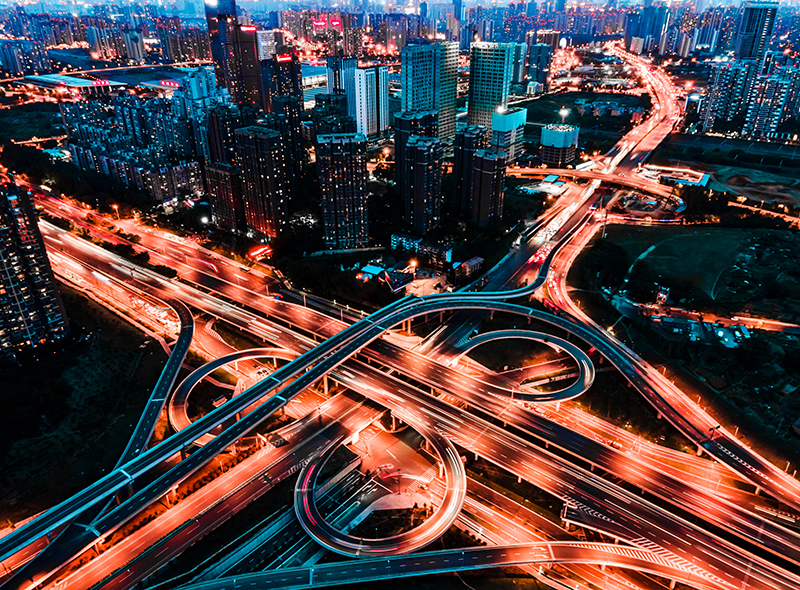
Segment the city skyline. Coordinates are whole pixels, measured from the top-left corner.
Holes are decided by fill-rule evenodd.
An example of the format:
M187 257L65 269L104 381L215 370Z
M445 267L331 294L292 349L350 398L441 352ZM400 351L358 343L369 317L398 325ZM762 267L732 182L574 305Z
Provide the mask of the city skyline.
M46 1L0 8L0 408L5 416L0 442L0 586L5 590L251 590L363 585L408 589L453 582L478 590L503 585L533 589L662 588L795 590L800 587L800 479L800 368L800 195L794 173L800 163L800 7L771 1L599 3L545 2L279 5L258 0L183 0L170 4L99 1L72 6Z

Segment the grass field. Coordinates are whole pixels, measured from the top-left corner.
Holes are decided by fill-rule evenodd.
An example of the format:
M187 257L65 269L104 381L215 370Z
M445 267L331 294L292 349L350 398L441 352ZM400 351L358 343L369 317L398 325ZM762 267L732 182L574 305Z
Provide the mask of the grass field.
M642 275L646 266L648 276L662 277L664 286L700 291L713 300L718 296L720 288L724 286L724 274L731 266L741 243L749 236L747 230L692 227L656 227L636 228L629 226L610 226L608 232L607 239L623 248L631 261L637 260L631 275L632 279Z
M52 103L36 103L0 110L0 140L13 139L19 141L28 140L34 137L44 138L63 134L64 130L61 117L56 104Z
M60 286L72 329L94 334L95 340L75 345L45 361L32 362L21 367L7 367L0 370L0 410L6 418L0 440L0 520L14 522L56 504L100 477L114 466L125 447L151 390L162 370L166 355L161 346L152 341L144 347L145 335L102 307L67 287Z

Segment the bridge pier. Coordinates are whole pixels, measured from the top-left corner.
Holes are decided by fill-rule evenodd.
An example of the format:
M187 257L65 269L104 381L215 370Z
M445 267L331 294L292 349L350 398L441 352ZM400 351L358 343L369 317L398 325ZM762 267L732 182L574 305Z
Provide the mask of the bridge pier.
M328 376L327 374L323 377L323 381L324 393L326 396L329 395L329 387Z
M703 448L698 444L697 456L700 457L701 457L703 452Z

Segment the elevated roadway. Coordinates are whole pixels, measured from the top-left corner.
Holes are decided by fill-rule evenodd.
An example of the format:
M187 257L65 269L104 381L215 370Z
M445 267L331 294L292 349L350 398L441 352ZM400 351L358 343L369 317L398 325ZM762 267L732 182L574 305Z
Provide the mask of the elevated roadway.
M701 590L734 590L734 587L713 576L703 575L676 567L653 552L627 546L604 543L570 542L541 542L530 544L469 548L333 563L320 564L306 568L294 568L246 574L183 586L181 590L259 590L265 588L279 588L284 590L347 585L363 582L388 580L441 573L466 571L518 565L569 563L590 564L633 569L680 582Z
M530 340L546 344L560 351L564 351L574 360L578 367L579 376L576 382L561 390L547 392L539 391L527 391L521 388L519 392L511 391L511 398L534 402L542 402L563 401L577 397L585 393L594 382L595 374L594 365L589 357L583 350L566 340L546 333L524 330L502 330L480 334L456 346L458 354L454 359L452 364L476 347L491 342L508 339Z
M339 554L354 557L374 555L389 556L415 551L435 541L448 530L458 517L466 496L467 484L465 468L457 451L451 442L434 429L429 427L411 412L402 412L403 419L425 438L439 457L445 477L445 491L438 509L425 522L409 531L394 536L377 539L360 538L346 533L328 523L319 510L316 500L317 481L324 464L333 454L341 441L337 441L326 450L310 460L298 477L294 495L295 512L302 527L311 537L324 547ZM395 404L394 411L399 412L401 407Z

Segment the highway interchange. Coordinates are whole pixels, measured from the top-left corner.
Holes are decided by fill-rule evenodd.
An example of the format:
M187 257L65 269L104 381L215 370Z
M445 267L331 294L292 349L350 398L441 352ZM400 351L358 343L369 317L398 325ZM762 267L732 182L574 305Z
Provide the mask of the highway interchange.
M799 588L800 540L796 532L754 510L759 498L728 481L747 482L794 509L800 509L799 483L726 432L668 380L581 312L567 295L565 284L566 270L600 225L590 209L600 178L594 178L588 188L572 187L561 199L562 205L489 275L482 290L405 298L352 324L338 308L331 314L269 298L261 291L265 278L238 274L235 267L186 243L173 243L161 253L179 273L183 281L168 281L48 224L42 224L46 241L63 264L135 283L172 305L181 320L180 336L124 456L110 474L0 540L0 559L11 558L60 530L73 531L65 542L59 540L4 583L11 587L130 587L280 480L299 471L295 508L301 526L323 545L338 552L381 555L379 562L370 559L202 582L192 588L302 587L448 571L513 564L560 563L610 565L655 574L700 588ZM590 385L595 369L574 339L596 349L675 427L729 470L712 492L708 484L710 464L686 455L687 472L601 442L561 414L558 420L523 408L514 398L524 394L502 375L472 375L459 370L459 357L471 344L467 339L484 314L510 313L523 324L532 320L566 352L565 338L572 338L580 376L569 395L539 398L540 402L571 398ZM375 543L360 542L354 552L343 548L354 539L340 535L314 511L314 474L334 448L376 419L383 406L424 435L444 463L443 502L427 526ZM453 443L566 502L569 520L617 540L620 544L563 542L432 552L424 567L421 554L403 555L436 539L469 505L467 480ZM217 316L285 350L292 361L193 423L180 422L174 435L148 450L144 448L192 339L193 321L180 300L200 312ZM316 413L283 428L284 446L267 445L199 493L175 504L168 521L159 521L109 549L64 581L54 577L62 565L114 532L252 431L264 420L327 376L371 401L360 404L335 395ZM627 55L640 69L654 97L654 116L627 134L607 172L626 178L671 129L679 115L668 79ZM389 331L401 324L433 314L448 314L448 321L430 344L411 351L395 343ZM552 249L527 286L508 290L529 257L548 243ZM559 317L515 303L539 293L562 312ZM68 526L91 513L89 527ZM630 485L617 485L601 473L613 474ZM650 448L651 457L665 454L678 461L675 454Z

